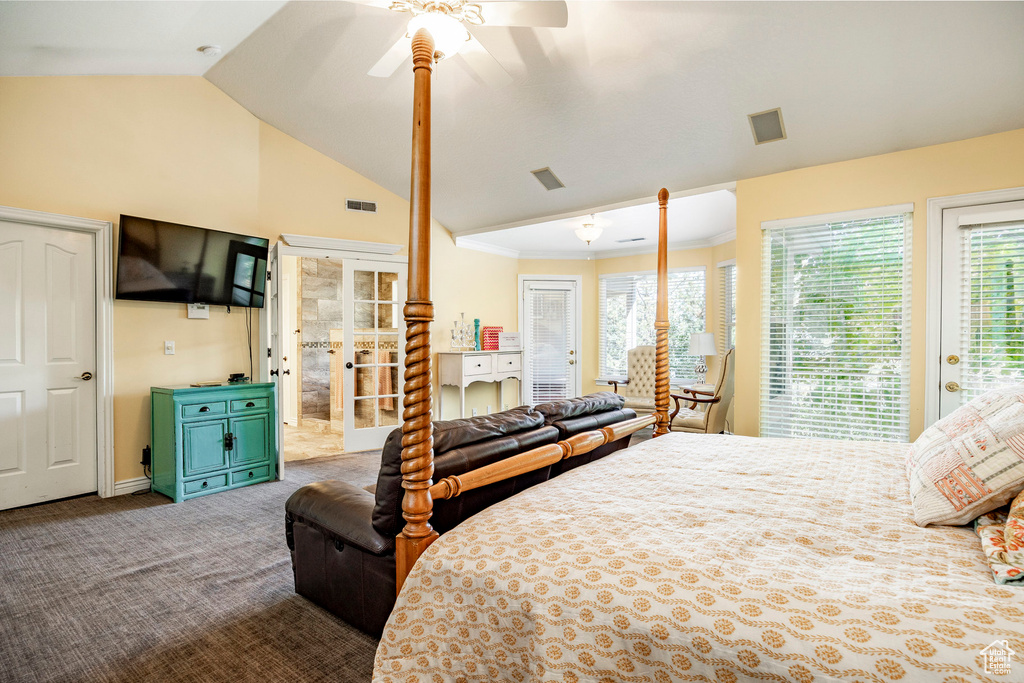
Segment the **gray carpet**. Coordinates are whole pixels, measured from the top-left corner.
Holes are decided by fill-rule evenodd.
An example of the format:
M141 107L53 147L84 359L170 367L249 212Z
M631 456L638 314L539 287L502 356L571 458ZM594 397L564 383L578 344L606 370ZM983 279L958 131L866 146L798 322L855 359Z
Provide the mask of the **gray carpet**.
M374 483L379 463L379 450L285 464L286 479L173 504L159 493L103 499L93 496L0 512L0 682L33 681L192 682L205 681L367 681L370 677L377 642L294 593L289 555L284 538L284 501L304 483L336 477L361 487Z

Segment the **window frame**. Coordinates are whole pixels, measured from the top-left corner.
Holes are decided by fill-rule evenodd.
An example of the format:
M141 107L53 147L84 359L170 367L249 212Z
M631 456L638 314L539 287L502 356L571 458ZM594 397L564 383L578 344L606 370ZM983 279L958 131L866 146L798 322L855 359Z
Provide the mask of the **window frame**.
M913 273L913 203L767 222L762 222L761 275L761 356L759 386L759 433L764 436L779 436L766 431L766 420L775 417L769 407L770 398L781 395L794 396L794 355L792 343L784 344L784 368L771 364L779 349L772 345L773 325L790 326L797 311L791 304L777 311L773 320L772 297L780 293L773 290L772 255L772 237L777 234L790 238L807 250L814 240L799 235L800 229L832 230L834 225L902 217L902 245L899 343L900 355L900 394L899 431L890 429L883 440L909 441L910 362L911 344L911 304ZM843 430L857 431L854 423L840 431L833 422L830 428L822 429L821 433L802 437L846 438L869 439L865 435L845 436ZM786 274L780 281L794 287L798 268L791 258L784 263ZM820 245L823 250L842 243L823 238ZM792 424L795 429L806 428L808 424L795 419ZM833 399L835 406L842 397L837 384ZM862 373L861 380L869 376ZM890 425L898 421L886 421Z

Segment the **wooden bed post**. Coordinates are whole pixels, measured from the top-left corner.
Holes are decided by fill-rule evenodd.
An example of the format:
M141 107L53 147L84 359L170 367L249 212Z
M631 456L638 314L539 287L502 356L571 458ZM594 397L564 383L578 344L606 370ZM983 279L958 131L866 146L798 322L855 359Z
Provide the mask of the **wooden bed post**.
M667 254L667 203L669 195L667 189L663 188L658 192L659 210L659 236L657 262L657 298L655 328L656 332L655 398L655 412L657 419L653 436L657 437L669 433L670 429L668 413L670 387L669 355L668 332L669 328L668 303Z
M415 80L411 178L408 289L404 313L406 332L402 442L403 514L406 524L396 541L396 584L398 592L419 556L439 536L429 523L432 512L431 486L433 470L430 326L433 316L433 305L430 299L430 235L431 225L430 202L430 152L431 80L435 42L425 29L419 29L412 40L413 66Z

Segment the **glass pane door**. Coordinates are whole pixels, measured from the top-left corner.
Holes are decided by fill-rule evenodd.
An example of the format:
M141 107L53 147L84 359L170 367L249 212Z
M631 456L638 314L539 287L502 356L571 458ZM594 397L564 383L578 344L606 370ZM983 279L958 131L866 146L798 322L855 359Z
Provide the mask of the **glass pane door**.
M344 266L345 315L342 357L344 364L344 380L345 450L352 451L381 448L388 433L400 425L402 405L402 371L404 360L404 325L402 307L405 298L406 268L404 264L346 259Z
M579 371L576 326L577 317L576 304L576 283L572 281L547 281L525 280L523 284L524 312L525 392L528 402L536 404L572 397L579 393Z
M996 387L1024 383L1024 201L945 210L943 218L942 325L940 416L944 416L961 405Z

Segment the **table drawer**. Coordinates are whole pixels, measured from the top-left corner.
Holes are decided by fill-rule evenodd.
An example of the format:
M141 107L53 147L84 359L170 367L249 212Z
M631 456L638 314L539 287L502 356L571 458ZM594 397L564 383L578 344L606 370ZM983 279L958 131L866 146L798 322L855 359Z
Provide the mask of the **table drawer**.
M468 355L463 358L464 366L464 373L466 376L492 374L492 355Z
M264 480L270 478L270 464L259 466L237 471L231 473L231 484L237 484L243 482Z
M254 397L254 398L230 400L230 409L232 413L240 413L258 411L266 411L269 406L269 398L265 397Z
M227 410L227 405L226 401L209 401L211 402L182 404L181 409L182 418L185 419L199 417L212 417L226 414Z
M209 491L224 487L228 485L228 474L219 474L208 477L184 482L184 494L189 495L201 492Z
M522 370L521 361L521 354L498 354L497 357L498 372L510 372Z

